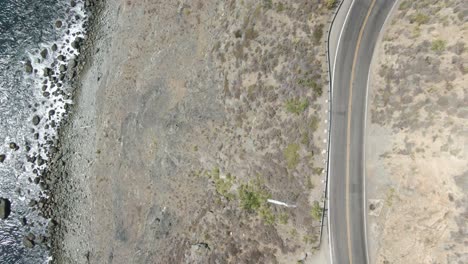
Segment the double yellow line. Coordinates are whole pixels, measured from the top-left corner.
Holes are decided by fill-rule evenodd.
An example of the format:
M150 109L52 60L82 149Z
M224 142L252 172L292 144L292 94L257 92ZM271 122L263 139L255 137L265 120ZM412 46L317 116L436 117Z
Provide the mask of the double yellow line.
M360 29L356 47L354 55L349 86L348 116L347 125L347 140L346 163L346 218L347 226L348 248L348 252L350 264L354 263L353 262L352 253L352 248L350 230L351 229L350 222L350 208L349 204L350 190L349 167L350 169L350 137L351 123L352 103L352 99L353 85L355 74L355 67L356 65L358 52L362 38L363 33L366 26L371 13L375 5L376 0L372 0L372 1L364 21Z

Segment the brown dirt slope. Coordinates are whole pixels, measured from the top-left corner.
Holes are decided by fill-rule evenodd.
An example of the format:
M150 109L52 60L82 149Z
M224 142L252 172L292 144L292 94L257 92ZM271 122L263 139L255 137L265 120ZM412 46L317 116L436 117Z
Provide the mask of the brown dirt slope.
M468 205L468 130L468 102L467 85L468 61L467 42L468 30L466 1L459 0L439 1L432 0L418 1L405 1L400 2L377 50L373 64L372 79L370 91L367 145L367 178L369 210L369 233L372 256L376 263L468 263L467 237Z
M324 42L323 36L330 11L322 1L297 0L293 1L146 1L107 1L108 18L115 16L115 23L108 23L110 31L98 41L100 60L91 62L91 67L83 79L83 96L90 91L96 91L95 102L79 104L78 109L95 108L93 140L80 143L89 146L95 158L86 164L89 170L83 172L86 181L80 180L89 193L76 207L82 218L88 218L85 228L64 234L64 241L75 241L77 236L88 237L81 247L73 247L58 254L64 262L123 263L292 263L307 260L317 245L323 188L324 147L327 85ZM286 207L267 203L268 197L297 207ZM74 220L72 215L61 224L71 226ZM71 177L81 177L76 170ZM80 203L89 206L79 210Z

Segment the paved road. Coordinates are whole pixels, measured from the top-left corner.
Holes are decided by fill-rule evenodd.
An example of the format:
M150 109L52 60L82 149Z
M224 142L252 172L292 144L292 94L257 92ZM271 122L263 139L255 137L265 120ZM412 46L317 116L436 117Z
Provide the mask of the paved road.
M330 52L336 52L336 60L331 60L332 66L332 97L330 154L329 167L329 195L328 205L331 253L332 263L337 264L351 263L358 264L368 263L366 231L365 221L366 215L364 184L364 141L367 95L367 83L370 64L377 39L385 20L396 0L354 0L351 4L345 0L332 29L332 34L330 40Z

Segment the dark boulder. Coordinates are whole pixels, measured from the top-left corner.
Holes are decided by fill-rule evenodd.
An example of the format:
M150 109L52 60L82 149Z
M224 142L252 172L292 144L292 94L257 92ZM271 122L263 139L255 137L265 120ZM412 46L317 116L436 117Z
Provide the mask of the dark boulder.
M36 115L35 115L32 120L33 125L37 126L38 125L40 121L40 117Z
M43 157L39 156L38 155L37 161L37 165L39 166L43 166L41 165L45 164L45 160L41 158Z
M44 68L43 74L45 78L46 77L51 76L53 74L53 70L49 68Z
M31 74L33 72L33 68L31 62L32 61L27 61L25 65L25 69L26 73Z
M16 143L13 142L9 143L9 145L10 149L14 150L18 150L19 148L19 147Z
M68 64L70 68L72 68L76 67L76 61L74 59L70 59L69 64Z
M29 248L33 248L35 244L34 245L34 241L29 239L29 237L24 237L23 239L23 243L25 247Z
M57 20L55 23L55 25L57 28L61 28L63 24L61 20Z
M2 198L0 198L0 219L7 219L11 212L11 203L8 199Z
M40 53L40 54L43 59L47 58L48 53L47 49L43 49Z
M27 221L26 217L21 217L20 220L21 225L23 226L27 225Z

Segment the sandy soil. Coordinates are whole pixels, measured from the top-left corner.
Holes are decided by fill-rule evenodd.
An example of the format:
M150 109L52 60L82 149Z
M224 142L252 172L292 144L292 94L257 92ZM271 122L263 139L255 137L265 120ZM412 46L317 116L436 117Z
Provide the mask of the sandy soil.
M327 91L324 34L331 11L318 1L298 0L292 1L156 1L107 1L92 47L91 59L83 71L81 88L70 124L65 130L62 155L71 186L63 189L63 196L72 189L71 200L66 206L71 209L58 220L61 238L54 255L59 263L297 263L311 263L318 246L319 223L323 193L326 104ZM267 198L287 203L290 207L268 203Z
M468 67L467 38L468 34L466 2L461 0L439 1L401 1L388 25L374 57L370 89L368 130L366 148L368 201L369 207L368 225L373 263L468 263L467 237L468 203L468 133L467 128L468 118L467 79Z

